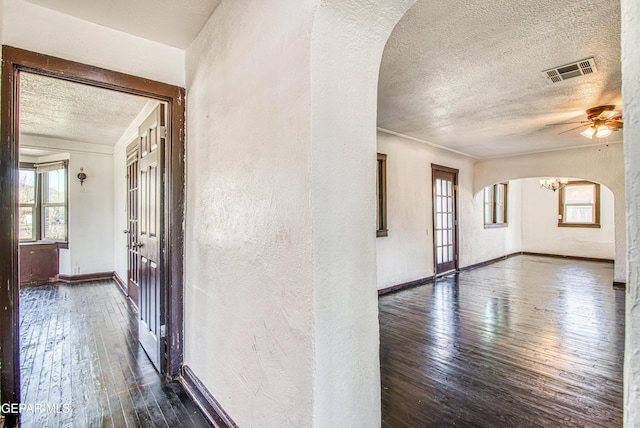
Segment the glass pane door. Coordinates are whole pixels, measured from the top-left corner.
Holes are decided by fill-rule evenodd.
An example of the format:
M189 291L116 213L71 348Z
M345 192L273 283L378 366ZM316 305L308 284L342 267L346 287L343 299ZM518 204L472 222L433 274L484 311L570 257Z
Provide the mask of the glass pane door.
M440 170L434 167L433 171L434 223L434 231L435 273L437 274L456 269L457 252L456 213L456 172Z

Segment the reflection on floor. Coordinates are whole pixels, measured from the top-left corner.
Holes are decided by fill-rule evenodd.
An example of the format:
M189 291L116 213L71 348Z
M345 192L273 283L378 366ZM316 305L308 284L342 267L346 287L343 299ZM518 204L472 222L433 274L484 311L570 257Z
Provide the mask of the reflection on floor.
M148 426L181 427L209 427L208 423L177 383L170 383L158 374L137 342L137 318L132 306L111 280L74 285L53 285L23 288L20 293L21 368L22 402L31 406L21 416L23 427L129 427Z
M438 427L454 425L464 427L565 427L622 427L622 380L624 337L624 290L612 288L613 264L531 256L518 256L500 262L439 280L435 283L383 296L379 299L381 339L382 413L384 427Z

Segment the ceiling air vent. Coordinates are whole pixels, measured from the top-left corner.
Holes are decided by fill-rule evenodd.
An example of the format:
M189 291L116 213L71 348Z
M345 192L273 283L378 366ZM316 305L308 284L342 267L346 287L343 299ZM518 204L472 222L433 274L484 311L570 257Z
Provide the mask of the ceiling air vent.
M584 59L572 63L546 70L542 72L546 79L551 83L555 83L572 78L582 76L582 75L595 73L597 70L594 59L595 58L592 57Z

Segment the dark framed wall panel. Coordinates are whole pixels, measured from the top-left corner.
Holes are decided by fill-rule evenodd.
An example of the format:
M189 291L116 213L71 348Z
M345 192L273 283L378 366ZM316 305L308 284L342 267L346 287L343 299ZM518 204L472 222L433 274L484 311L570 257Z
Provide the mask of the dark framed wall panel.
M19 334L18 237L15 225L17 220L18 138L19 72L28 72L159 100L168 104L168 134L170 138L166 146L165 167L166 176L163 241L165 282L167 289L167 376L177 380L183 360L183 234L182 227L184 215L185 90L179 87L8 46L3 46L0 104L1 113L0 172L0 250L0 303L0 360L2 364L0 375L1 403L18 403L20 399ZM17 415L8 415L7 422L9 426L16 423Z
M386 167L387 155L379 153L377 155L377 228L376 237L384 237L388 236L387 215L387 188Z

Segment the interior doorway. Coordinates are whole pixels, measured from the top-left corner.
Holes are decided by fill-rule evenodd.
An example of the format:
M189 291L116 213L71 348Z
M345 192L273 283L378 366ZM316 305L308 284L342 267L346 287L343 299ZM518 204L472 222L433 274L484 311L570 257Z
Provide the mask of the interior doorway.
M0 259L0 280L9 287L1 287L0 301L6 302L1 309L0 324L1 397L3 403L20 403L19 297L17 208L18 204L18 175L20 75L24 72L145 97L157 100L167 107L164 129L158 128L166 155L156 158L156 169L164 172L164 183L155 182L158 198L157 218L163 218L165 227L156 230L156 252L164 256L159 260L155 260L157 281L161 289L158 298L163 307L157 315L167 320L157 327L165 330L167 347L158 351L166 365L166 376L174 379L179 376L183 355L182 347L183 299L182 269L183 237L180 226L183 222L184 176L184 89L169 85L15 48L3 46L2 89L1 99L2 117L2 144L0 148L0 185L4 189L0 197L0 210L4 219L12 219L0 223L0 247L7 256ZM10 427L17 419L17 414L6 415Z

